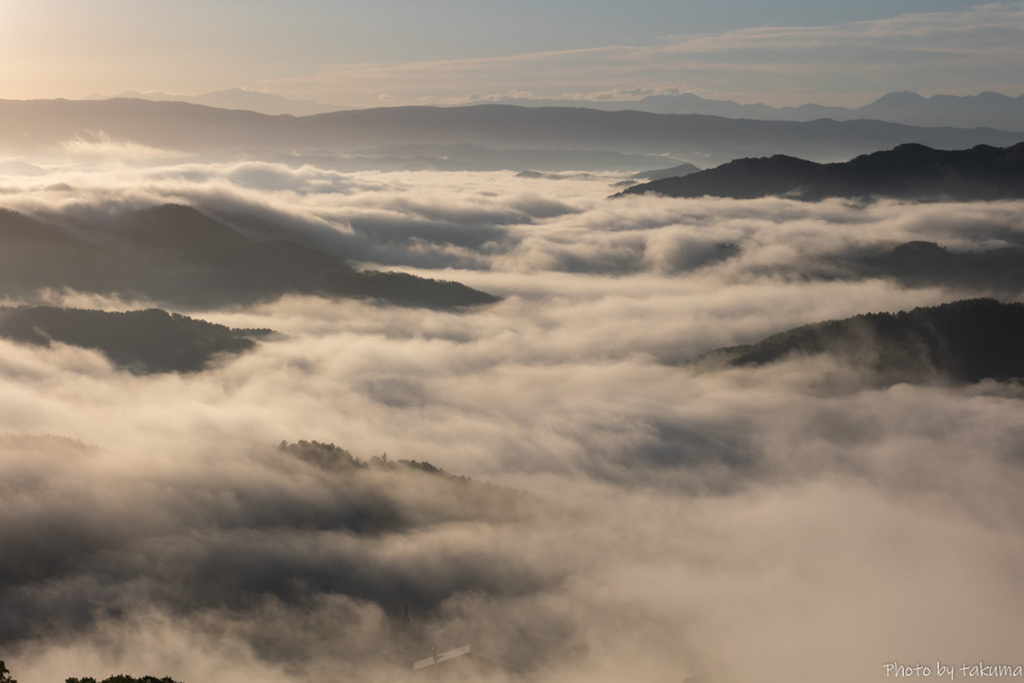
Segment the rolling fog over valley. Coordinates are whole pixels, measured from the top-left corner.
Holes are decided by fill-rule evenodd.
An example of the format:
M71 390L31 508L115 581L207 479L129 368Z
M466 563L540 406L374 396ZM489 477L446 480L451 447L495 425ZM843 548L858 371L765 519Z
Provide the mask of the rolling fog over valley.
M0 602L0 652L21 683L119 673L166 675L182 681L403 681L413 661L468 644L534 675L558 681L883 680L887 661L1021 664L1019 634L1024 631L1021 374L1013 363L960 374L943 352L967 347L974 356L1020 358L1024 198L985 201L627 196L610 198L633 173L557 166L534 173L500 170L349 171L310 159L212 160L109 139L55 158L24 156L0 173L0 246L6 255L0 317ZM138 312L190 328L209 351L196 365L144 367L108 339L74 337L48 318L58 308ZM840 320L856 329L854 351L800 338L764 363L707 363L803 325ZM894 332L887 316L865 327L847 318L911 310L924 324ZM983 297L946 329L935 307ZM13 332L2 326L16 314L29 321Z
M852 3L776 0L425 2L8 0L0 11L0 683L758 683L1024 679L1024 84L1024 0L868 0Z

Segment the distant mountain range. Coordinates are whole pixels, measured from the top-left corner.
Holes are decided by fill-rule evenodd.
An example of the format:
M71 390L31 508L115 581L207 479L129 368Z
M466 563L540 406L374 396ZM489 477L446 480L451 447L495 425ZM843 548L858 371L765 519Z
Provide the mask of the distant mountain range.
M534 107L580 107L608 111L631 110L663 114L697 114L739 119L790 121L809 121L822 118L838 120L871 119L917 126L942 126L968 128L985 127L1024 133L1024 96L1012 97L993 92L985 92L972 96L935 95L927 98L912 92L891 92L864 106L855 108L809 104L793 107L773 107L763 104L742 104L729 100L707 99L691 93L672 95L652 95L637 99L611 101L521 98L508 97L493 99L490 103ZM344 110L351 108L310 101L291 100L274 94L237 88L190 96L154 91L144 92L128 91L117 94L115 98L137 98L155 101L177 101L228 109L238 109L273 115L305 116ZM97 95L87 99L112 99Z
M99 350L120 368L139 374L170 372L196 372L204 370L216 355L243 353L255 347L255 338L271 334L270 330L246 330L230 328L158 309L122 312L25 306L0 309L0 337L40 346L48 346L53 342Z
M927 98L912 92L903 91L890 93L867 105L855 108L806 104L796 107L773 107L762 104L740 104L733 101L706 99L691 93L675 95L654 95L627 101L590 101L547 99L501 98L498 103L526 106L561 106L584 107L609 111L633 110L665 114L702 114L729 118L784 121L808 121L825 118L841 121L861 119L879 120L915 126L986 127L1024 133L1024 96L1010 97L996 92L984 92L974 96L935 95Z
M917 308L907 312L866 314L847 319L810 324L773 335L753 344L719 349L698 359L697 364L707 368L728 366L737 367L762 365L801 355L828 354L870 373L882 384L901 382L943 382L974 383L987 378L1004 380L1024 377L1024 303L1005 304L991 299L973 299L932 307Z
M248 156L289 154L299 164L304 155L339 158L367 150L423 145L474 145L501 150L587 150L633 155L661 155L661 159L650 159L645 168L658 168L689 161L703 167L742 157L782 154L820 161L833 161L910 142L941 149L960 149L980 144L1007 146L1020 142L1022 134L987 129L925 128L867 120L841 122L826 120L803 122L735 120L705 115L670 115L628 111L610 112L579 108L535 108L495 105L450 108L428 107L399 107L336 112L303 117L275 116L175 102L150 102L139 98L95 101L40 100L32 101L0 100L0 150L11 155L62 154L68 141L128 141L185 154Z
M956 151L938 150L917 144L904 144L890 150L859 156L847 162L824 164L783 155L761 158L738 159L718 167L680 177L662 179L628 188L616 196L650 193L673 197L715 196L737 198L753 198L772 195L814 200L830 197L886 197L916 200L986 200L1024 197L1024 142L1008 148L1000 148L983 145Z
M105 225L75 224L75 232L10 211L0 210L0 295L30 299L41 289L49 288L137 297L173 306L220 306L270 300L289 293L345 298L369 298L402 305L448 308L497 302L498 298L458 283L416 277L405 273L355 270L334 255L279 237L257 241L225 223L187 206L165 205L134 212Z
M271 115L306 116L343 110L351 108L310 101L288 99L279 95L240 88L236 88L195 95L172 94L160 91L124 91L113 98L134 98L155 101L170 101L183 102L219 108L237 110L246 110ZM105 96L95 95L86 99L93 100L113 99Z

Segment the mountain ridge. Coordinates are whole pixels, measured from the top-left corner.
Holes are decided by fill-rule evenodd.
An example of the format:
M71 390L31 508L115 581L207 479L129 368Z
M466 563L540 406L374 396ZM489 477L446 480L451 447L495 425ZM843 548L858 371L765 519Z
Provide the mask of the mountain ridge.
M192 373L204 370L218 356L241 354L256 347L255 339L271 334L271 330L236 329L160 309L114 312L86 309L20 306L16 308L0 308L0 337L31 345L49 347L52 341L101 351L117 368L137 374L170 373Z
M584 108L481 105L466 107L389 107L335 112L302 117L265 115L243 110L227 110L180 102L154 102L137 99L94 100L0 100L0 151L17 155L62 153L69 141L131 142L184 154L250 154L271 152L337 154L377 148L424 144L437 145L469 144L514 149L607 151L625 154L668 154L680 162L692 159L703 165L745 156L785 154L827 162L911 142L948 150L983 144L1005 146L1019 142L1020 134L992 129L926 128L868 120L840 122L826 119L804 122L733 119L702 115L655 114L631 111L610 112Z
M355 270L339 256L282 237L258 241L190 206L166 204L129 212L104 224L78 226L80 235L73 235L52 224L0 208L0 295L29 298L43 289L65 289L144 298L167 305L192 307L246 304L275 299L289 293L339 298L373 299L399 305L450 308L495 303L501 299L457 282L420 278L402 272Z
M89 96L87 100L97 100L123 98L135 98L153 101L177 101L227 109L246 110L269 115L281 115L302 116L348 109L351 107L331 105L309 100L295 100L272 93L250 90L243 88L232 88L193 95L174 94L161 91L126 91L110 97L99 95Z
M1024 133L1024 94L1016 97L986 90L975 95L934 94L928 97L909 91L896 91L887 93L864 105L853 107L812 103L777 107L761 103L742 104L733 100L713 99L692 93L658 94L623 100L587 100L552 98L494 97L467 103L474 104L494 103L531 107L580 107L608 111L631 110L664 114L701 114L744 119L802 121L826 118L842 121L863 118L917 126L988 127ZM155 101L178 101L230 109L242 109L272 115L286 114L300 116L356 109L352 107L333 105L312 101L293 100L273 93L234 88L193 95L174 94L158 91L143 92L128 91L109 97L94 95L91 100L135 97ZM467 106L462 102L448 107Z
M694 364L703 368L761 366L794 357L827 354L869 373L883 384L903 382L928 383L937 380L958 383L976 383L984 379L1008 380L1024 377L1024 303L1000 303L994 299L982 298L957 301L933 307L921 307L895 313L868 313L844 319L820 322L789 329L751 344L717 349L695 359Z
M916 126L988 127L1016 132L1024 132L1024 95L1014 97L988 91L966 96L938 94L927 97L907 91L887 93L860 108L807 103L797 106L774 107L766 104L743 104L730 100L714 100L691 93L672 95L649 95L640 99L612 101L589 101L550 99L498 98L494 102L527 106L586 106L607 111L632 110L666 114L701 114L762 120L808 121L823 118L845 121L860 119L873 119Z
M825 164L783 155L768 157L738 159L714 168L680 177L662 179L630 187L614 196L652 193L672 197L712 196L745 199L767 196L784 196L807 200L817 200L829 197L885 197L916 200L986 200L1024 197L1024 141L1007 148L979 145L963 150L937 150L920 144L906 143L889 150L858 156L846 162Z

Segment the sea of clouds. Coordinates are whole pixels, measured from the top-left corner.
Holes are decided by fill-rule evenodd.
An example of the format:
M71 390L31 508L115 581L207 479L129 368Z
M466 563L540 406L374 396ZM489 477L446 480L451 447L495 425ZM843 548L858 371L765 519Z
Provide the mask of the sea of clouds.
M181 312L234 327L266 327L281 333L201 374L137 376L118 371L98 352L60 345L36 349L0 339L0 655L21 683L119 673L166 675L185 682L395 680L420 656L470 643L557 681L859 681L884 679L888 662L1020 662L1019 634L1024 632L1024 428L1020 384L877 386L858 369L818 356L757 368L702 371L686 362L719 346L748 343L793 326L868 312L905 310L985 293L940 287L907 289L890 280L857 277L847 260L910 240L927 240L960 251L1024 244L1024 202L946 203L630 198L609 199L620 176L568 173L526 178L511 173L339 172L307 165L133 156L113 164L91 149L37 172L0 176L0 204L96 238L107 218L166 202L190 204L259 238L285 236L335 253L359 265L458 281L505 298L495 305L455 312L293 296L249 307ZM464 498L420 471L329 472L294 458L276 444L301 440L335 443L365 461L375 456L422 461L497 487ZM119 310L149 303L54 290L41 299L58 305ZM354 511L391 510L399 521L367 530L353 524Z

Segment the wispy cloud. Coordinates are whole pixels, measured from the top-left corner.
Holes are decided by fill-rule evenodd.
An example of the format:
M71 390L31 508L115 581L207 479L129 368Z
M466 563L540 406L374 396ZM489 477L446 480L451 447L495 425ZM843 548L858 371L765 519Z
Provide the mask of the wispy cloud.
M185 153L153 147L129 140L119 140L102 131L98 131L77 136L64 142L62 146L62 151L73 158L97 161L121 160L130 162L137 161L151 162L160 160L183 159L189 155Z
M1022 87L1018 68L1024 57L1024 3L994 3L963 11L913 14L888 19L818 27L774 27L740 30L711 35L681 36L660 46L623 46L429 62L344 64L305 78L269 80L261 84L275 91L307 95L327 92L334 100L364 105L384 92L392 103L411 104L465 98L487 99L497 93L520 91L539 97L606 99L608 92L679 92L693 89L746 102L756 100L776 105L805 103L811 96L820 103L861 104L870 97L893 90L911 89L926 93L972 94L987 89L1018 94Z

